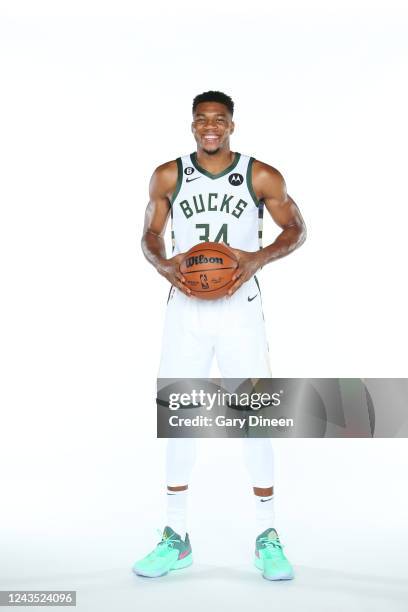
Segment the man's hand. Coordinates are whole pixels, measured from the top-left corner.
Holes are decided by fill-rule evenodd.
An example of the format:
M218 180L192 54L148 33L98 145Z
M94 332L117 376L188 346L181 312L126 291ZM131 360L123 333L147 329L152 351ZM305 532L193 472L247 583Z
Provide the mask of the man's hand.
M181 273L179 269L180 264L185 255L184 252L180 254L176 255L169 259L162 259L157 266L157 271L169 281L173 286L177 287L187 296L191 297L191 291L185 284L186 279Z
M261 255L261 251L251 252L244 251L232 248L232 249L238 260L238 266L232 278L235 282L229 290L227 295L230 296L245 282L251 278L262 265Z

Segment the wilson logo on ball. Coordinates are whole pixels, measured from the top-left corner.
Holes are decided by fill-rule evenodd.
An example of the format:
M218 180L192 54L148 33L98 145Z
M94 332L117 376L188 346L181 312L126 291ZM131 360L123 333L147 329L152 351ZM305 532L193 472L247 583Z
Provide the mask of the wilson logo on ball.
M209 263L212 263L223 264L223 259L220 257L208 257L208 258L202 255L198 255L200 256L194 256L186 258L185 263L187 268L197 265Z
M232 279L234 272L238 266L238 260L233 250L227 245L223 243L209 242L204 242L197 244L184 254L179 266L179 270L184 277L186 286L190 289L191 295L197 298L208 300L218 299L226 296L230 287L235 283Z

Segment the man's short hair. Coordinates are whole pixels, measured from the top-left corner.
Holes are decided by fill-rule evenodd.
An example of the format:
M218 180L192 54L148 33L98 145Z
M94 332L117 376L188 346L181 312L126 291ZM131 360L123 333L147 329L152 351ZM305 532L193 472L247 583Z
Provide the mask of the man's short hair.
M198 105L203 102L218 102L226 106L232 117L234 109L234 103L231 97L219 91L208 91L203 93L196 96L193 101L192 111L193 115Z

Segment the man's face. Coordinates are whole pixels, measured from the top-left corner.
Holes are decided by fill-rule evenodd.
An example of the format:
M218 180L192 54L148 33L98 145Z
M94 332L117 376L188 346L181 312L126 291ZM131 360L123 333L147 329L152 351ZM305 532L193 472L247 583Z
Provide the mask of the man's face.
M197 145L207 153L211 155L216 153L221 149L229 145L229 136L233 133L234 127L234 123L228 109L224 104L217 102L203 102L198 104L193 116L192 129Z

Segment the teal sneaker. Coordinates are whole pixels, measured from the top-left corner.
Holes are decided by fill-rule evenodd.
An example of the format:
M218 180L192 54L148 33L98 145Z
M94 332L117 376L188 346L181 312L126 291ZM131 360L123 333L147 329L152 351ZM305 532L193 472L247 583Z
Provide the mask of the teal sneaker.
M294 578L294 572L293 568L285 556L282 549L283 547L279 540L278 534L274 528L269 528L260 534L256 539L255 552L255 566L259 569L263 571L263 577L269 580L286 580Z
M151 577L160 577L172 570L185 568L192 564L192 551L188 535L187 533L184 542L181 538L171 527L166 526L161 536L162 538L154 550L145 557L134 564L132 568L135 573L140 576Z

